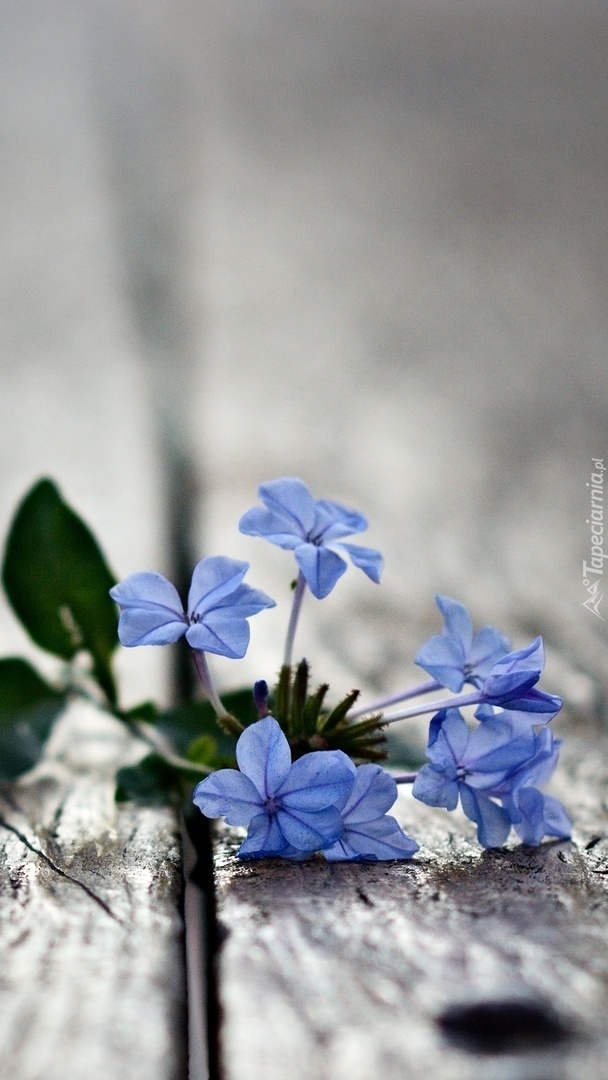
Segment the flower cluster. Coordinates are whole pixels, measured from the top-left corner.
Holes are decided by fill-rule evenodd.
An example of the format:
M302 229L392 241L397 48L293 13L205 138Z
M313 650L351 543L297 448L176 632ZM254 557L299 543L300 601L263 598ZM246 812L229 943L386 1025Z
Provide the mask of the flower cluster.
M555 770L560 744L547 726L562 706L562 699L537 688L545 662L541 638L516 651L501 632L489 626L474 634L470 615L461 603L443 595L436 598L445 626L422 646L414 660L431 679L361 707L354 690L330 710L325 705L326 683L309 693L309 666L304 659L293 669L291 660L300 610L307 590L318 599L327 597L351 562L378 584L383 558L375 549L344 543L344 538L368 528L363 515L338 503L315 499L301 479L283 478L259 487L262 504L242 516L239 530L293 552L298 569L281 671L273 694L263 678L256 682L253 695L258 721L251 722L227 712L215 687L207 659L208 652L240 659L250 643L248 618L275 604L263 593L242 583L249 564L222 557L206 557L195 567L186 611L173 585L156 572L133 574L110 592L120 607L119 637L124 646L166 644L185 637L220 726L236 736L236 768L203 768L210 774L196 786L193 798L202 813L248 829L238 854L243 858L272 857L304 859L319 851L329 861L409 859L419 848L388 812L397 798L397 783L410 783L415 799L454 811L459 801L466 816L476 824L479 843L485 847L502 846L513 828L525 844L538 844L546 836L569 838L571 825L560 802L540 790ZM419 772L395 777L375 762L383 756L384 729L390 724L431 714L426 763ZM453 695L391 711L393 706L443 690ZM474 720L466 721L460 709L475 706Z
M446 709L435 716L427 752L430 763L422 768L413 785L413 795L427 804L453 810L460 801L466 816L477 824L479 842L486 848L502 846L513 826L524 843L538 845L545 835L563 838L570 837L570 823L562 806L554 797L541 793L537 787L549 779L556 765L560 743L545 726L537 732L522 713L478 714L481 724L471 732L458 709Z
M222 769L202 781L195 790L193 800L207 817L224 817L229 824L248 826L248 834L239 851L241 858L280 856L291 859L301 859L320 849L329 861L344 860L350 861L409 858L419 846L405 835L395 819L385 814L397 798L397 783L378 765L362 765L357 768L343 751L311 752L292 763L290 746L274 717L269 716L248 727L239 738L236 749L239 770Z

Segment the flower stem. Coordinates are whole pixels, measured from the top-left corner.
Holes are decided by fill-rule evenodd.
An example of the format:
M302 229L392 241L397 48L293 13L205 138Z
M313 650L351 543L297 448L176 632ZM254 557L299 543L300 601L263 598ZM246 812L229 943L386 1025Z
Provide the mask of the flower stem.
M165 763L182 772L187 772L206 776L214 771L213 767L191 762L187 759L175 754L169 742L159 734L153 725L140 721L127 720L123 719L123 721L135 737L142 739Z
M479 692L467 695L455 695L454 697L433 702L424 706L414 706L391 715L383 717L382 721L385 725L396 722L403 719L407 719L426 714L439 711L443 709L463 707L469 705L479 704L484 700L481 691L477 691Z
M227 711L223 705L215 687L205 652L197 649L192 650L195 665L206 694L218 717L223 717L227 715Z
M283 665L291 668L294 640L303 597L306 587L306 581L302 572L303 571L299 571L294 592L291 612L287 632Z
M440 688L441 684L432 679L417 685L409 689L375 701L370 705L363 707L359 707L348 714L348 719L352 720L366 713L381 711L390 706L406 700L432 692Z
M416 779L418 775L418 771L414 772L410 772L401 774L396 776L392 776L396 784L413 784Z

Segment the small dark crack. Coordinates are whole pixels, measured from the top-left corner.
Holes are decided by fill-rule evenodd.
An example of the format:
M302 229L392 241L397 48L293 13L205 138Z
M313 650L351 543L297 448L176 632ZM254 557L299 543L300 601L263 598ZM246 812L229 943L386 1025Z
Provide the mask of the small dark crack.
M594 836L585 846L585 850L591 850L599 843L603 840L603 836Z
M359 887L356 889L356 893L359 898L366 906L371 907L375 906L374 902L370 899L362 888Z
M0 815L0 826L13 834L33 853L44 861L50 868L54 872L64 879L79 887L92 900L110 917L120 925L124 926L123 920L116 916L106 902L85 884L62 869L47 855L39 849L19 830L14 826L10 824Z

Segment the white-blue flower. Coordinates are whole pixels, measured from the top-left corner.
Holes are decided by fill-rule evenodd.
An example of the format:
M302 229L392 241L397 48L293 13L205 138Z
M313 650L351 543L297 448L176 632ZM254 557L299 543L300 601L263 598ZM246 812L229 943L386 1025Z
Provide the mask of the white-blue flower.
M419 845L405 834L395 818L386 814L397 799L397 786L393 778L378 764L364 764L357 768L351 763L354 780L351 792L337 803L342 819L342 832L338 840L322 852L328 861L380 861L410 858L418 849Z
M318 751L307 754L292 764L289 744L276 719L269 716L246 728L238 740L236 752L239 771L232 769L219 770L201 782L194 791L193 800L206 817L224 817L228 824L248 826L248 835L238 851L241 858L283 856L291 858L301 853L313 852L333 843L342 832L342 819L336 804L347 796L353 785L353 767L347 756L340 751Z
M315 500L308 488L300 479L288 477L260 485L258 494L265 506L251 509L240 519L239 528L244 534L261 537L284 549L293 550L298 566L312 593L320 599L328 595L347 568L347 556L374 582L379 582L383 564L382 555L374 549L340 542L344 537L364 531L369 525L363 514L328 500Z
M546 727L537 733L528 722L503 714L489 718L471 732L457 708L438 712L431 725L427 755L430 763L422 768L413 784L412 795L427 804L454 810L459 800L467 817L478 825L478 841L484 848L499 847L504 843L513 824L525 843L539 843L545 834L567 838L570 834L569 819L558 800L537 790L537 785L549 779L556 765L560 743Z
M440 684L458 694L466 681L479 688L497 661L509 651L510 641L500 632L492 627L484 627L474 637L471 617L463 604L447 596L437 595L435 599L444 619L444 628L442 634L431 637L419 650L414 660Z
M187 614L184 609L176 588L161 574L154 572L142 572L131 574L109 592L121 609L118 630L119 640L125 646L172 644L184 635L193 649L237 659L245 656L250 638L248 618L264 609L275 605L275 601L262 592L242 583L250 564L219 556L203 558L195 567L189 592Z

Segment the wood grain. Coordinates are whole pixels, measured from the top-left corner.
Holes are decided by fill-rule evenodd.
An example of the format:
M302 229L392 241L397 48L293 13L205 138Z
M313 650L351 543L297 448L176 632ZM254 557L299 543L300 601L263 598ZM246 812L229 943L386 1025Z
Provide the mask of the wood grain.
M606 812L600 810L608 776L605 739L594 752L572 740L561 778L564 798L577 823L574 842L546 843L535 849L511 845L506 850L482 852L474 841L474 830L462 817L431 810L402 793L395 813L407 831L421 840L421 851L408 863L331 866L320 861L294 865L276 860L241 863L236 857L236 830L222 830L218 837L217 876L224 941L219 959L224 1010L223 1051L227 1076L247 1080L292 1076L302 1080L365 1080L380 1073L388 1078L522 1078L606 1077L608 950L606 942L608 847Z
M12 1080L76 1080L82 1076L173 1079L183 1075L186 1049L181 866L181 845L174 815L167 810L114 804L114 771L135 754L132 740L126 738L117 722L90 706L74 705L57 726L48 758L23 780L2 790L0 798L0 935L3 957L0 1021L1 1074Z
M95 88L100 69L111 80L108 39L99 31L100 6L50 1L45 7L1 5L2 42L0 74L3 102L0 135L4 149L0 179L3 262L0 274L1 417L0 434L0 514L3 533L19 498L38 477L49 474L95 532L116 575L146 568L166 570L169 557L162 466L147 355L128 292L121 223L124 212L111 182L113 159ZM186 981L182 908L181 843L173 812L114 804L114 771L143 752L112 719L90 705L77 704L60 720L45 758L31 774L0 792L0 938L3 960L0 982L0 1074L8 1080L105 1080L109 1077L152 1080L176 1080L186 1072ZM120 650L116 659L123 706L146 699L169 700L168 658L164 650ZM3 599L0 604L0 643L2 654L27 654L52 679L60 677L59 665L31 644ZM141 184L133 200L147 198Z
M574 842L482 853L467 822L400 797L398 815L423 848L410 864L342 866L238 862L236 832L219 830L216 869L224 942L219 957L224 1062L228 1080L412 1078L450 1080L560 1080L581 1075L605 1078L608 953L606 946L606 623L582 608L591 457L605 454L606 420L605 194L606 13L596 5L415 2L279 4L207 1L203 75L207 86L206 185L199 204L198 293L207 316L200 335L207 362L194 384L191 438L209 493L199 529L206 548L251 561L250 581L276 597L280 606L252 621L252 646L241 670L220 666L225 680L272 678L280 661L293 568L290 555L234 531L261 480L300 474L319 498L335 498L368 514L371 530L360 540L384 551L387 566L380 590L350 570L322 604L307 596L295 650L338 695L356 685L372 696L397 690L418 675L411 659L424 639L441 628L432 594L443 591L470 604L477 625L498 624L519 646L542 632L549 651L545 687L564 696L566 750L554 785L575 820Z

